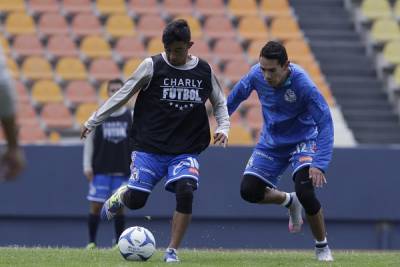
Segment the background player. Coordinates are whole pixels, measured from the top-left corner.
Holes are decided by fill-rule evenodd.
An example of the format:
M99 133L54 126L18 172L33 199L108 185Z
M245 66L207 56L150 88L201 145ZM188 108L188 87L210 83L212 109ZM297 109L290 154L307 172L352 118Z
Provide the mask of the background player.
M252 67L249 73L240 80L234 87L227 100L229 114L233 113L241 102L248 98L252 90L256 90L261 103L264 122L260 139L249 160L245 170L241 185L241 195L243 199L252 203L267 204L279 204L289 208L289 231L294 232L299 232L303 222L301 216L302 209L300 203L304 208L315 240L316 256L319 261L329 261L333 260L327 241L324 220L321 205L314 192L314 187L322 187L326 180L324 173L331 159L333 144L333 125L328 105L314 84L304 70L297 65L289 62L285 47L279 43L271 41L262 48L259 59L259 63ZM292 166L296 192L290 193L283 192L276 189L279 177L287 167L290 162Z
M89 238L89 242L86 248L91 249L96 247L96 236L99 223L101 208L103 204L119 187L127 182L130 172L129 168L131 151L130 144L130 131L132 124L132 113L124 105L108 117L103 123L101 127L98 127L88 135L84 145L84 152L83 163L84 173L89 182L89 192L87 198L90 202L90 212L88 220ZM114 219L115 233L115 240L118 241L120 235L125 228L125 221L122 208L117 214ZM119 79L108 81L107 90L108 96L111 97L124 83Z
M117 109L129 100L136 92L140 91L136 100L132 134L134 150L132 156L131 176L127 187L123 187L114 194L103 206L104 214L111 219L121 207L126 206L131 209L138 209L143 207L155 185L164 177L166 177L165 189L176 194L176 208L172 220L171 239L164 257L165 262L175 262L179 261L176 250L179 246L191 219L193 197L193 193L197 188L199 180L199 164L196 157L210 144L210 129L205 106L205 102L210 99L218 125L214 135L214 143L225 146L228 140L229 120L224 94L209 64L187 52L192 45L189 26L185 20L177 20L168 24L164 29L162 39L166 52L145 59L131 77L116 94L94 113L86 123L82 133L83 137L108 117L110 113Z

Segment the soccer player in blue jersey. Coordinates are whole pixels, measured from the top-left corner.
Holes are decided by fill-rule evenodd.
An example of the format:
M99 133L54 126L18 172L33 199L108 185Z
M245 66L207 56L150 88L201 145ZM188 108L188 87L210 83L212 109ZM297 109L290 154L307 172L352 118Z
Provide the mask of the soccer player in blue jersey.
M314 192L314 187L321 187L326 183L325 172L331 159L333 147L333 125L328 105L306 72L299 66L289 62L285 47L278 42L270 41L261 50L258 63L235 85L227 100L228 111L230 115L234 112L241 102L247 99L254 89L261 103L264 122L260 138L249 160L244 172L240 190L241 196L246 202L262 204L278 204L289 208L289 232L299 232L303 223L301 214L303 206L315 240L316 259L320 261L333 261L332 255L327 243L324 219L321 205ZM293 169L292 175L295 185L295 192L289 193L278 191L277 186L279 178L290 163Z
M176 206L172 220L171 239L164 257L165 262L178 262L177 250L191 220L193 197L199 182L199 164L197 159L200 153L208 147L211 138L208 118L205 106L205 102L209 99L213 107L218 126L214 134L214 144L225 146L228 140L229 120L225 97L213 71L208 63L188 52L193 43L191 39L190 28L185 20L176 20L168 24L164 30L162 36L165 52L145 59L133 74L115 94L88 119L82 133L82 137L99 125L116 109L128 101L135 93L139 92L135 104L132 132L133 150L132 156L131 175L127 187L122 187L104 203L102 214L110 220L124 206L130 209L139 209L143 207L156 184L165 176L165 189L176 194Z
M86 248L91 249L96 248L96 239L97 231L100 219L100 212L104 202L122 185L127 183L130 173L129 167L131 162L130 157L131 152L130 145L130 132L132 124L132 111L123 106L109 116L103 124L88 135L84 144L83 167L84 173L89 182L89 191L87 197L90 203L90 210L88 220L89 242ZM114 218L115 237L116 243L125 228L125 220L122 208ZM107 87L107 93L110 98L124 84L120 79L109 80Z

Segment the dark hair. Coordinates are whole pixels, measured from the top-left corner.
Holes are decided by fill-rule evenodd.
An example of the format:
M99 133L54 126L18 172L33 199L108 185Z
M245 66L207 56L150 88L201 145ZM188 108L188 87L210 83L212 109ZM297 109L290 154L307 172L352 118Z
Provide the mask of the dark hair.
M109 80L107 84L107 89L109 88L110 84L118 83L119 84L122 86L124 84L122 80L118 78L110 80Z
M163 32L162 39L164 46L169 46L172 42L177 41L181 41L187 43L189 43L191 39L191 34L189 26L186 20L182 19L178 19L171 22L166 26Z
M287 53L285 48L281 43L274 41L269 41L262 49L260 53L260 57L263 57L269 59L277 59L279 64L282 66L288 61L288 58Z

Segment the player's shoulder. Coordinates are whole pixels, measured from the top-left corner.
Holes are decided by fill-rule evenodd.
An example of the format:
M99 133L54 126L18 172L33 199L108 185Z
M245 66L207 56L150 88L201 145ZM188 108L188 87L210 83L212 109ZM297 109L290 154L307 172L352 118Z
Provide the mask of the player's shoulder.
M314 84L308 73L299 65L292 63L290 63L289 67L291 74L291 79L294 84L301 87L307 86L305 87L312 87L315 85Z

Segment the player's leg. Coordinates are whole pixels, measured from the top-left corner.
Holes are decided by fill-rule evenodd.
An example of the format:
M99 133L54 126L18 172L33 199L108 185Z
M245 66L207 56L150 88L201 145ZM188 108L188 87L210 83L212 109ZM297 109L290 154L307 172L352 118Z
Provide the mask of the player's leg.
M309 165L295 172L294 176L296 193L300 201L304 208L306 215L307 221L309 222L310 228L315 239L315 246L316 256L318 260L323 261L332 261L333 259L331 252L329 248L326 236L326 231L324 218L322 208L320 203L316 196L314 188L310 179L309 178Z
M191 220L192 214L193 195L195 190L197 189L199 176L199 165L196 155L181 155L174 158L171 162L168 173L167 181L165 186L167 190L175 193L176 199L176 208L173 215L171 229L171 240L165 253L164 260L167 262L179 262L179 259L177 255L177 251L189 225Z
M116 214L114 218L114 226L115 236L114 243L117 244L120 236L124 230L125 228L125 222L124 209L120 209ZM129 177L123 176L112 176L111 184L112 194L116 192L120 187L126 185L128 178Z
M125 206L130 209L139 209L144 206L151 192L160 179L166 175L168 166L164 156L149 153L133 151L132 155L131 174L127 185L121 186L104 204L101 213L102 218L110 220Z
M111 177L106 175L94 175L93 179L89 185L89 191L87 197L89 201L90 208L88 220L89 242L86 248L88 249L92 249L96 247L96 238L99 224L100 220L100 212L103 204L109 195L110 190L110 181Z

